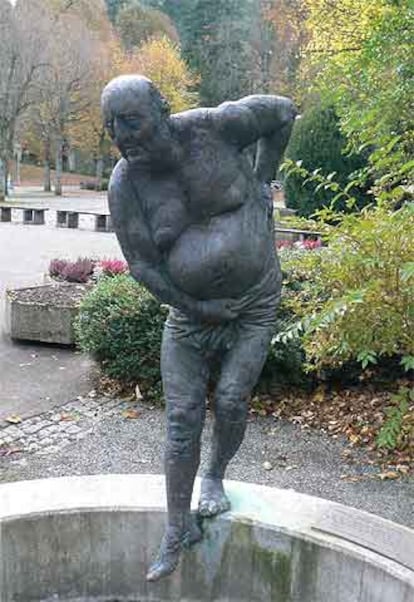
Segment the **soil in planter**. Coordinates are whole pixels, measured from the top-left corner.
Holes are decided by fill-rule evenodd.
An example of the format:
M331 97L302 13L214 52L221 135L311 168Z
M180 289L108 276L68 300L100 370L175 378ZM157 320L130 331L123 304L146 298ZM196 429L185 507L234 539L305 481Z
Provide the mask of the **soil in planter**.
M46 306L51 305L58 307L75 307L79 305L86 293L90 290L93 284L65 283L57 283L53 284L26 288L8 291L8 296L10 300L25 304L34 304Z

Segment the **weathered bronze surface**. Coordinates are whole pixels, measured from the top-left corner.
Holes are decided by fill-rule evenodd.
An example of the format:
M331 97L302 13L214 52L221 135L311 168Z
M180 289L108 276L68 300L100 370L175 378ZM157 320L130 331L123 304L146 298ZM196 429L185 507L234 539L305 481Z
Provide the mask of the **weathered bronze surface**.
M215 418L211 457L203 478L198 517L212 517L230 508L222 483L226 468L243 440L248 409L248 398L265 362L281 288L281 272L275 251L270 183L289 139L296 112L290 99L268 95L254 95L213 108L201 108L170 115L168 104L149 79L139 76L122 76L111 81L103 91L102 106L106 127L122 155L112 174L109 190L110 209L115 230L133 277L143 284L162 302L171 306L163 336L161 366L167 413L167 438L165 460L168 508L168 523L156 563L149 569L148 580L157 580L176 569L182 547L196 542L202 537L199 520L190 514L191 495L200 457L200 439L205 417L205 400L212 362L220 366L213 408Z

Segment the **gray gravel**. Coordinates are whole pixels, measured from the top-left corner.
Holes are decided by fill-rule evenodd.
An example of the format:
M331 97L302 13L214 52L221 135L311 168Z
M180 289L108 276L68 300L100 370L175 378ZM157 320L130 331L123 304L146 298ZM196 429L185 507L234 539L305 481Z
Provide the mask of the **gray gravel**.
M333 439L322 433L301 429L297 426L270 418L251 418L243 445L229 467L227 477L232 479L291 489L342 503L371 512L414 528L414 480L408 477L398 481L380 481L377 477L378 469L360 461L365 459L360 452L352 452L355 462L341 456L347 447L343 441ZM73 441L44 454L17 453L0 459L0 481L6 481L73 475L105 473L163 473L162 461L164 434L164 418L162 410L139 407L139 419L124 418L125 406L124 402L109 415L104 415L92 425L88 424L88 433L78 440ZM202 467L205 461L212 421L208 418L205 430L202 459ZM363 478L356 482L348 481L354 477Z

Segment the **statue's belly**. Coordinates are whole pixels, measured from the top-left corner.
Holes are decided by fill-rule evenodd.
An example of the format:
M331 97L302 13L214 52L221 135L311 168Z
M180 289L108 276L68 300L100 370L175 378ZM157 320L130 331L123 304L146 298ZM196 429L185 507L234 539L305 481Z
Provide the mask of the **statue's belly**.
M179 238L171 250L167 261L170 277L177 287L198 299L237 297L258 281L263 271L268 255L274 252L272 238L267 220L266 210L259 200L245 205L236 211L225 213L215 217L205 224L190 226Z

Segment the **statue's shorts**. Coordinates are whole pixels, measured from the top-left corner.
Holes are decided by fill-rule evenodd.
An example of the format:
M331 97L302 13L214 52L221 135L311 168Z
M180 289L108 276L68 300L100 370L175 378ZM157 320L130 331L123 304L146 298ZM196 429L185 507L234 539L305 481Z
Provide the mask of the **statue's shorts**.
M164 341L169 340L191 348L206 357L222 354L235 346L242 336L245 339L252 335L260 333L269 344L275 321L275 312L280 300L281 282L282 278L279 264L277 258L272 257L260 281L244 293L240 298L235 300L235 308L239 315L236 319L216 324L209 324L198 321L175 308L171 308L165 326Z
M199 322L172 308L165 324L161 352L161 368L164 394L167 411L167 432L170 441L192 441L194 432L198 435L202 424L209 381L215 383L214 404L216 416L233 424L244 425L248 410L247 400L259 377L266 359L270 342L274 332L275 314L280 297L281 283L281 271L276 259L271 258L270 265L259 282L237 300L239 314L236 319L213 325Z

